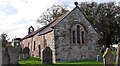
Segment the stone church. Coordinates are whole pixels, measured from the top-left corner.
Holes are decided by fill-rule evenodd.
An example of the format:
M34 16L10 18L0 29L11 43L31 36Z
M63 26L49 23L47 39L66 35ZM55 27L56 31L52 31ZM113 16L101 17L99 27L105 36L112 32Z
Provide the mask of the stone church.
M42 52L46 47L50 47L50 48L52 51L52 56L53 62L60 61L74 61L88 59L95 59L97 55L97 46L98 34L87 19L86 17L79 7L79 6L76 5L76 6L72 11L68 12L61 16L60 17L49 24L43 27L38 29L39 30L34 31L34 27L33 29L32 25L29 29L28 27L28 35L27 35L23 38L22 39L21 44L22 48L28 47L30 50L30 55L34 57L38 57L42 58Z

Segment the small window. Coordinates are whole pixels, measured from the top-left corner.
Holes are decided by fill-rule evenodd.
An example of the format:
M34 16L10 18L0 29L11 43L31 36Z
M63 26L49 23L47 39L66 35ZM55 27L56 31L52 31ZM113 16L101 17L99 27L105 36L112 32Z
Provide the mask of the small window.
M77 25L77 43L80 43L80 27L81 26Z
M46 36L43 36L43 39L44 47L48 46L47 45L47 41L45 37Z
M28 44L28 49L29 47L29 42Z
M32 43L31 45L31 52L32 50Z
M41 57L41 45L38 45L38 47L39 57Z
M36 43L34 40L34 49L33 49L35 52L35 47Z
M73 40L73 42L74 44L76 40L75 35L75 30L73 30L72 32L73 36L72 34Z
M84 31L82 31L81 35L82 33L82 43L84 43Z

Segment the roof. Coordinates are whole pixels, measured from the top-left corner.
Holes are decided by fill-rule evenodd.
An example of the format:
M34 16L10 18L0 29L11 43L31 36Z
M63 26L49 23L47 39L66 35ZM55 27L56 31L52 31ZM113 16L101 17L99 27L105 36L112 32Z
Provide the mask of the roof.
M35 31L30 34L26 35L22 40L33 36L37 34L38 32L39 34L39 36L49 32L52 31L52 27L53 27L62 20L75 9L78 8L83 14L88 21L89 21L85 15L82 11L77 5L72 11L68 12L67 12L61 16L57 19L53 21L47 25L42 27L43 28L39 28L39 29Z
M15 40L20 40L21 42L21 38L13 38L12 41Z
M27 35L23 38L22 39L22 40L28 38L29 38L37 34L38 32L40 36L41 35L50 31L51 31L53 26L54 26L62 20L69 12L68 12L64 14L57 19L53 21L47 25L42 27L35 31Z

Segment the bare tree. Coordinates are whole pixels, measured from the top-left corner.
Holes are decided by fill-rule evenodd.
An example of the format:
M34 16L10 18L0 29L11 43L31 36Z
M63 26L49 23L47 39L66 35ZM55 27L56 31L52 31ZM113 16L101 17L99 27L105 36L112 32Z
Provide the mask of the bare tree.
M45 25L51 22L59 17L69 11L66 7L68 6L63 5L65 6L59 5L54 5L48 9L43 13L42 14L37 20L37 22L42 23L40 24L45 24Z

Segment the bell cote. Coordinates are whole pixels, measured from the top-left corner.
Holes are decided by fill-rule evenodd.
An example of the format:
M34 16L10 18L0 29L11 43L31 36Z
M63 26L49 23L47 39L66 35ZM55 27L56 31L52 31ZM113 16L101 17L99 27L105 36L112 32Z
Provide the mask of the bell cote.
M34 29L31 25L28 29L28 34L32 33L33 31L34 33Z

